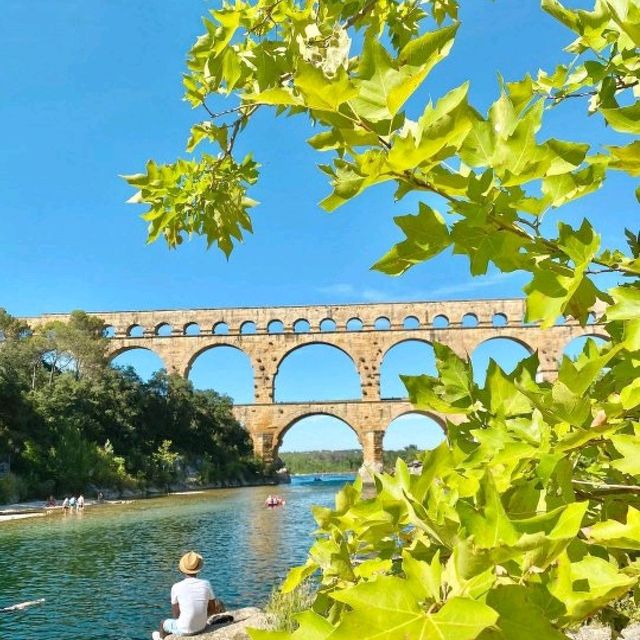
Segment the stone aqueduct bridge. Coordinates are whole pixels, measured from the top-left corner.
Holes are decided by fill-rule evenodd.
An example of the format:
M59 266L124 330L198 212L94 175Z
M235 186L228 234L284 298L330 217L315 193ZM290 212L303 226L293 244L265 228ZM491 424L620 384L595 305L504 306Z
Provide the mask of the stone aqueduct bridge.
M107 312L91 314L105 320L110 338L109 354L112 358L131 349L141 348L153 351L162 359L168 371L187 377L195 359L206 350L220 346L230 346L242 350L252 362L254 377L254 404L234 406L234 413L250 434L257 455L269 460L276 454L286 431L299 420L310 415L327 414L341 419L355 431L363 448L365 466L380 468L382 460L382 441L386 428L392 420L411 411L411 404L402 400L382 400L380 396L380 368L383 357L394 345L410 340L445 343L461 356L468 356L483 342L496 337L507 338L522 345L531 352L537 351L540 359L540 375L547 378L555 375L557 364L568 342L582 335L606 335L598 324L582 327L573 321L544 330L523 323L525 302L519 299L500 300L363 304L324 306L304 306L153 311ZM308 344L327 344L338 348L353 360L360 378L362 395L360 400L316 403L274 403L274 383L280 364L288 354ZM48 315L25 319L33 326L65 316ZM434 413L433 418L443 426L443 418Z

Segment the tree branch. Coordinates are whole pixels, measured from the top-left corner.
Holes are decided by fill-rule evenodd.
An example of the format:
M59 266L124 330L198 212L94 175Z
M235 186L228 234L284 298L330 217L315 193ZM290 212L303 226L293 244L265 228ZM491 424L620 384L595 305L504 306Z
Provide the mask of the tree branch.
M594 495L599 496L621 494L640 494L640 486L633 485L613 484L599 484L575 479L571 482L583 495Z

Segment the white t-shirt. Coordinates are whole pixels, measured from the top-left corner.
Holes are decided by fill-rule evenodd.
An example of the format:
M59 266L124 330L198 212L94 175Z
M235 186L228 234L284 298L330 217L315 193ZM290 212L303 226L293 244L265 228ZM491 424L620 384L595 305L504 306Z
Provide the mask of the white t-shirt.
M209 581L193 577L187 577L183 580L173 585L171 589L171 604L179 604L180 614L177 624L183 633L195 633L205 628L207 621L207 612L208 602L215 597Z

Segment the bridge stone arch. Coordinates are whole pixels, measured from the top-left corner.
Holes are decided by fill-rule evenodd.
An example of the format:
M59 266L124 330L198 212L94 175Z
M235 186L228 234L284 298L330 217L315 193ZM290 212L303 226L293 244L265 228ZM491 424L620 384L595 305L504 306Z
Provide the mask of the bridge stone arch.
M235 346L249 356L254 373L255 404L234 406L234 412L251 434L256 454L269 459L277 448L277 432L301 411L318 411L317 403L273 403L273 383L280 362L293 349L308 344L323 343L338 347L354 361L361 380L362 400L344 403L324 403L338 413L345 412L346 420L360 435L366 462L375 466L381 461L382 436L399 404L411 413L408 401L380 401L380 364L385 353L393 346L409 340L417 340L432 344L437 341L447 345L462 357L469 357L482 342L495 337L505 337L525 344L539 355L541 377L552 380L565 347L573 338L585 335L607 337L603 324L597 323L581 327L574 319L542 331L538 326L523 323L525 307L523 299L500 299L496 300L413 302L307 306L102 312L89 313L114 328L108 341L108 356L112 357L131 348L145 348L159 355L169 372L187 376L195 355L205 349L218 345ZM228 334L218 335L203 330L199 335L184 335L184 327L191 323L210 328L223 321L229 328ZM50 314L24 319L36 332L38 326L53 320L66 320L69 314ZM283 322L283 333L267 334L268 323L276 318ZM163 323L169 324L173 330L170 336L154 336L154 327ZM462 327L462 317L471 313L479 320L476 327ZM294 322L302 318L309 322L309 330L304 333L294 331ZM374 330L376 318L387 317L391 326L385 330ZM320 324L325 318L335 322L335 329L330 332L320 331ZM145 329L141 337L128 336L128 329L136 324ZM363 323L359 331L348 330L347 323L356 317ZM404 328L404 321L410 315L419 321L418 327ZM440 328L434 321L440 315L449 319L448 326ZM504 316L503 326L494 326L495 315ZM242 333L248 322L257 329L254 333ZM595 307L596 317L601 317L602 307Z
M158 357L163 364L163 366L166 370L166 363L161 354L151 347L144 343L139 344L128 344L113 350L109 350L107 357L107 361L111 364L117 357L125 353L137 350L147 351Z
M335 418L354 432L360 443L360 434L356 428L348 422L343 415L338 415L327 407L319 406L316 410L308 413L302 413L296 416L275 435L274 449L274 453L277 452L282 445L284 437L288 431L304 419L316 416L323 416Z
M191 354L191 355L186 363L183 374L185 378L189 378L193 366L198 358L207 352L222 348L230 348L239 352L246 357L251 367L252 373L252 378L256 377L251 356L238 345L224 342L216 342L216 343L203 346Z
M337 340L325 339L325 334L321 337L311 338L300 342L287 350L280 356L273 375L272 390L272 399L276 402L276 385L283 363L293 354L311 346L323 346L337 351L346 356L354 367L354 371L358 378L358 382L362 399L364 393L362 377L358 363L353 356L344 345L344 340Z

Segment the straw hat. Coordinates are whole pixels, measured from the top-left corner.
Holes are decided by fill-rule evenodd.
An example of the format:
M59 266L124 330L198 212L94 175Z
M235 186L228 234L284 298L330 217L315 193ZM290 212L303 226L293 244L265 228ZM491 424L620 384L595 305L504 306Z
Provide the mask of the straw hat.
M189 551L181 557L179 564L179 571L185 574L197 574L201 569L203 565L203 559L201 555L193 551Z

